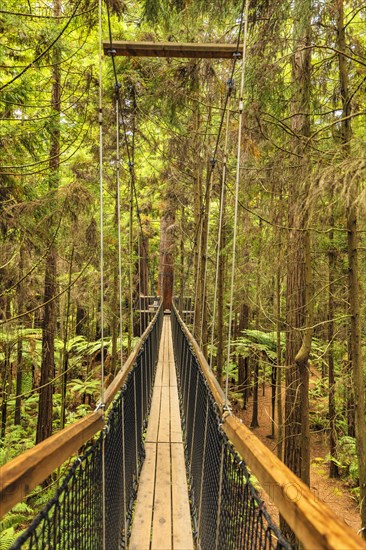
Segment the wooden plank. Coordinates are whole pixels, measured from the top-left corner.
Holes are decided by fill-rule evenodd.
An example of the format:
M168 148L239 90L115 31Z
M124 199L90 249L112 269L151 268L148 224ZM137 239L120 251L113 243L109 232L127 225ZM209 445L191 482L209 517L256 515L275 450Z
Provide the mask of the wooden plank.
M157 365L155 378L154 387L161 387L162 385L163 367L163 363L160 357L159 358Z
M135 57L161 57L170 58L174 57L181 58L201 58L232 59L236 55L240 57L244 47L240 44L238 49L236 44L218 43L185 43L163 42L143 42L121 41L115 41L111 42L103 42L104 55L111 55Z
M162 384L163 370L164 361L163 348L162 342L163 343L165 337L166 329L165 323L165 319L163 319L163 323L159 350L158 357L158 361L155 379L154 387L157 386L161 386Z
M170 387L176 387L177 385L177 380L175 363L174 358L173 345L171 329L171 322L169 318L169 337L168 335L169 341L169 354L168 359L169 369L170 383Z
M168 387L170 383L169 360L169 348L171 348L171 343L169 339L170 327L170 318L164 317L164 329L165 327L164 337L162 341L163 357L163 372L162 385Z
M223 417L223 428L227 436L253 473L305 548L321 550L366 550L366 543L359 537L344 523L336 519L332 511L317 499L306 485L290 470L237 418L233 414L225 413ZM206 378L217 404L222 412L224 399L222 391L208 366L207 362L197 343L180 317L174 305L173 307L183 330L187 336Z
M194 550L189 501L184 458L183 443L171 443L172 475L172 513L173 535L173 546L174 550Z
M148 550L150 546L153 511L153 506L155 486L156 448L156 443L146 443L145 447L146 451L146 456L141 473L139 484L136 504L133 519L131 535L129 545L129 550Z
M178 393L176 387L170 387L170 441L173 443L178 443L182 442L182 432L180 412L179 405Z
M171 550L172 546L171 507L171 475L170 452L170 443L158 443L157 448L157 457L155 489L154 507L152 531L152 541L151 550Z
M0 517L10 510L14 505L23 500L28 493L43 481L70 457L79 450L82 445L103 428L104 422L101 410L92 413L43 441L3 466L0 470Z
M170 387L163 386L162 388L159 420L159 425L158 442L170 442Z
M157 442L158 438L159 422L160 413L161 393L161 386L155 386L153 392L152 400L149 418L146 436L146 442Z
M170 383L170 387L177 387L177 381L176 370L174 361L170 361L172 362L169 362Z

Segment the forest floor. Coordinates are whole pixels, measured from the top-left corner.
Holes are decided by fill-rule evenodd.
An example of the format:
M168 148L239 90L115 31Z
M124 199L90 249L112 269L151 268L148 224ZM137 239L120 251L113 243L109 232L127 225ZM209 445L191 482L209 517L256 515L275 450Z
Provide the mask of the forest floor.
M334 513L341 521L345 521L348 526L357 532L360 528L360 517L357 502L351 493L351 489L343 479L330 479L328 476L329 468L329 464L326 458L329 452L328 447L328 438L326 432L311 432L311 490L315 498L324 502ZM265 396L262 395L262 385L259 389L259 398L258 415L259 427L251 430L271 451L276 452L276 441L268 437L271 432L271 422L270 418L271 408L271 390L270 386L266 386L265 391ZM252 399L250 398L247 410L244 410L233 404L234 413L242 419L246 426L250 426L252 415ZM278 523L278 512L275 506L272 504L268 495L263 494L262 496L266 503L267 508L274 521Z

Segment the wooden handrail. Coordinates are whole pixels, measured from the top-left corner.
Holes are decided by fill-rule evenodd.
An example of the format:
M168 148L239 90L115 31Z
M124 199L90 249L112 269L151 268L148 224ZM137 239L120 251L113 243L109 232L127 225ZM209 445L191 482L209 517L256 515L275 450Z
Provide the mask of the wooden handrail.
M258 480L261 485L302 544L305 549L314 550L366 550L366 543L358 536L344 523L335 518L333 512L312 493L309 488L252 433L235 415L226 412L223 416L223 430L239 454ZM223 413L224 395L205 358L196 341L181 318L175 306L172 307L199 363L219 409Z
M71 456L94 435L103 428L104 422L102 410L90 414L43 441L3 466L0 470L0 518L28 494L32 489L42 482Z
M105 426L105 419L101 408L90 414L53 435L14 459L0 468L0 518L16 504L24 499L27 494L49 476ZM153 327L162 306L160 305L153 319L150 323L126 361L122 369L115 378L105 392L105 409L109 406L116 394L123 385L137 358L142 347Z

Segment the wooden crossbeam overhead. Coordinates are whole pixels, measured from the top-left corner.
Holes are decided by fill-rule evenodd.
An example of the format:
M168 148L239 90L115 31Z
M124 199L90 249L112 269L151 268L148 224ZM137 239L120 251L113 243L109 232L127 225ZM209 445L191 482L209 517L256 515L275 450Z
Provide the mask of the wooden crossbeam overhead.
M104 55L112 55L134 57L160 57L171 58L175 57L180 58L210 58L223 59L221 58L231 59L235 56L241 57L242 47L240 44L238 49L236 44L218 43L185 43L163 42L142 42L121 41L103 42Z

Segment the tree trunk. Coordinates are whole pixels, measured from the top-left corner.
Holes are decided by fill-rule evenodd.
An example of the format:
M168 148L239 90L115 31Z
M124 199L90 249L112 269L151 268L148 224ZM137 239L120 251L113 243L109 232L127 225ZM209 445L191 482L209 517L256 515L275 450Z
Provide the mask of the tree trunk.
M140 236L139 269L139 283L140 295L146 296L149 295L148 282L148 264L149 242L148 237L144 234Z
M281 336L281 268L279 263L276 275L276 293L275 297L276 317L276 341L277 363L276 383L277 407L277 422L278 426L277 445L277 455L280 460L283 460L283 420L282 397L282 359ZM282 245L281 239L279 241L279 250Z
M222 190L222 226L220 238L218 245L219 256L218 267L217 307L217 356L216 358L217 362L216 371L218 382L222 387L223 379L224 351L225 337L225 332L224 328L225 324L224 319L225 295L225 278L226 256L225 250L226 242L226 192L225 183L221 184L225 186Z
M169 190L167 190L167 198L160 224L160 254L159 269L160 293L162 297L164 309L172 309L173 286L174 278L174 258L173 254L175 243L174 236L175 210L176 206L173 201L169 196Z
M293 150L298 167L292 172L289 189L288 224L290 228L288 244L286 314L287 327L286 350L286 366L285 432L284 463L309 486L310 480L310 453L309 400L308 393L309 385L308 362L311 347L312 331L312 282L310 236L307 229L309 214L307 204L310 173L310 160L307 154L308 139L310 135L310 120L311 30L311 0L296 0L294 4L294 39L295 51L292 58L292 115L291 122L294 135ZM296 536L281 517L281 527L292 543L296 545Z
M4 355L3 384L2 393L1 420L0 439L4 440L6 433L7 416L8 406L8 400L10 395L12 378L11 377L10 349L9 344L5 344Z
M55 372L54 357L54 343L56 331L56 302L55 298L57 289L57 251L54 241L50 247L45 266L44 299L45 304L42 328L42 358L37 427L36 444L41 442L52 434L52 403L53 385L52 381ZM60 65L61 55L58 45L53 50L52 87L52 96L51 105L54 115L50 134L49 189L54 192L58 185L60 157L60 123L61 101L61 78ZM61 0L56 0L54 4L54 15L58 18L61 14Z
M194 229L195 227L194 241L194 313L193 334L199 343L201 337L200 331L201 325L202 299L202 278L201 261L202 249L203 201L202 189L203 165L200 148L201 138L200 134L201 120L200 111L198 102L196 102L193 115L194 119L193 129L194 133L194 143L193 147L195 152L194 173Z
M44 299L45 304L42 332L42 357L37 426L36 443L39 443L48 437L52 434L52 405L53 385L52 381L55 372L54 355L54 343L56 331L56 303L55 298L57 286L56 278L57 276L56 246L51 246L46 262L45 284Z
M239 354L238 363L238 379L239 391L241 391L243 396L243 408L246 409L247 403L247 381L248 357L243 357ZM239 330L241 336L243 331L249 328L249 307L244 301L241 306L240 315Z
M16 375L16 393L14 417L14 425L21 425L21 401L23 370L23 345L22 335L20 334L17 344L17 352ZM24 290L24 283L23 281L19 284L17 297L18 315L25 311L24 303L25 297ZM19 269L19 279L21 281L23 274L25 247L21 246L20 250Z
M348 201L346 210L348 235L347 242L349 277L349 297L351 321L350 334L350 344L353 386L356 443L360 488L361 525L363 538L366 539L366 428L365 405L365 382L363 372L361 341L360 296L360 280L358 262L357 208L355 204L357 196L357 186L351 183L349 187ZM349 154L352 131L351 124L351 101L346 58L339 52L338 56L339 64L339 78L342 103L342 140L345 157ZM337 0L337 47L340 52L346 51L347 47L346 43L343 0Z
M337 440L336 423L335 387L334 356L334 299L335 285L334 281L335 271L336 255L334 247L334 233L332 228L329 235L328 272L328 372L329 394L328 402L329 408L329 423L330 427L329 440L329 450L331 459L329 466L330 467L329 474L331 478L338 478L339 474L338 467L332 458L336 459L336 444ZM334 216L332 212L330 219L330 226L334 227ZM332 203L333 196L329 199Z
M253 381L253 400L252 417L250 427L255 428L259 427L258 416L258 400L259 378L260 356L255 358L254 374Z
M180 253L180 272L179 295L179 311L184 320L183 312L185 284L186 284L185 277L185 258L184 237L184 233L183 229L185 225L185 210L184 205L181 205L181 217L180 224L181 222L180 237L180 243L179 247ZM187 320L184 322L188 322Z
M261 361L261 354L259 357L255 357L255 364L253 382L253 399L252 418L250 426L253 428L259 427L258 414L258 400L259 380L259 376ZM260 330L260 309L259 305L260 301L261 283L261 264L262 242L262 220L259 220L259 227L260 235L259 233L258 255L259 257L257 269L256 288L256 309L255 313L256 319L256 330Z
M67 301L66 306L66 313L64 323L64 330L63 353L62 359L61 380L61 406L60 427L61 429L65 427L66 408L66 403L67 377L69 353L68 352L67 345L69 337L70 332L69 328L70 320L71 298L71 290L72 276L74 252L74 244L72 247L69 263L68 289L66 297Z

